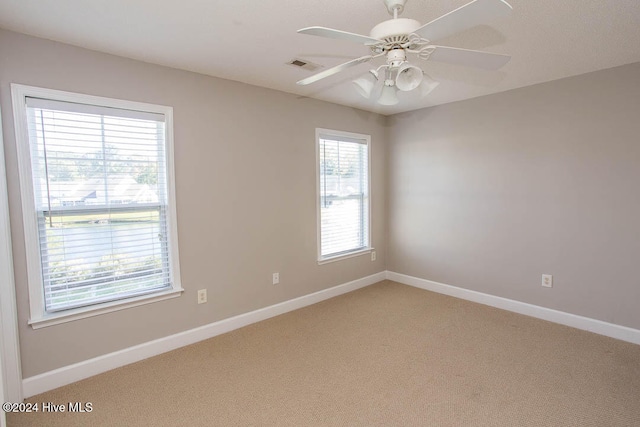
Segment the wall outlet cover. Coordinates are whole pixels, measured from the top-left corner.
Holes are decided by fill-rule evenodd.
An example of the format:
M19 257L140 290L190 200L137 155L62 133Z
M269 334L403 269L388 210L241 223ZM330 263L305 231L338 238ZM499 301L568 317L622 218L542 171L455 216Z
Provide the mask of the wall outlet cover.
M198 304L202 304L207 302L207 290L205 289L200 289L202 290L198 290L198 295L197 300Z

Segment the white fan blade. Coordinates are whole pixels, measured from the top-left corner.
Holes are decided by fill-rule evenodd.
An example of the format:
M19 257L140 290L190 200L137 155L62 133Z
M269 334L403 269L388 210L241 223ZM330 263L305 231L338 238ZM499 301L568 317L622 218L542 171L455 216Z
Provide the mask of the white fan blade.
M374 45L382 42L382 41L371 37L348 32L319 26L309 27L298 30L298 33L319 36L329 38L346 40L364 44L367 45Z
M375 56L368 55L349 61L328 69L316 74L301 80L296 83L299 85L305 85L309 84L338 73L349 68L371 60Z
M460 65L477 67L489 70L496 70L507 64L512 57L508 55L498 54L481 51L463 49L440 46L431 46L435 50L429 55L428 60Z
M504 0L475 0L440 17L424 25L416 30L415 33L430 41L441 39L451 35L473 27L479 25L488 23L495 19L506 16L512 11L512 7Z

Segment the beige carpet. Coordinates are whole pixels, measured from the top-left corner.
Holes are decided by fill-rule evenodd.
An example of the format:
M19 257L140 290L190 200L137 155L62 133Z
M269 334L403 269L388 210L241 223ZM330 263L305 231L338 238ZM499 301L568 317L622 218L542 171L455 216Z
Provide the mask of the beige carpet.
M394 283L387 281L287 314L31 398L28 402L92 402L92 413L8 414L8 426L273 426L398 426L640 426L640 346Z

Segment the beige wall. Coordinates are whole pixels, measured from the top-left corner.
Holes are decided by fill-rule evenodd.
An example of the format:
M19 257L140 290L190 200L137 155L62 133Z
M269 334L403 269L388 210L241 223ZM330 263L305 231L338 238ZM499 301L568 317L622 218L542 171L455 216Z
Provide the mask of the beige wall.
M266 89L130 60L0 30L0 96L4 129L23 374L27 377L303 295L385 270L385 118L378 115ZM184 295L179 298L36 330L27 326L28 307L21 207L10 91L12 82L75 92L172 106L174 110L177 206L180 258ZM316 261L316 228L315 127L370 134L372 138L372 240L377 252L377 262L363 256L319 266ZM208 304L196 305L196 291L208 288ZM271 273L280 271L281 284L271 285Z
M390 118L388 157L388 270L640 329L640 116L640 63L625 66L470 100L398 115ZM550 289L540 287L542 273L554 274L554 287Z

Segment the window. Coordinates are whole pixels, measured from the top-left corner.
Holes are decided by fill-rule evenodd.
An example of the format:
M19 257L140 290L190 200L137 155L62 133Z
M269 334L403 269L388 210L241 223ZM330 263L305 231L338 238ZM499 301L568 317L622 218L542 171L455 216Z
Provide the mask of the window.
M180 288L175 214L172 151L172 108L122 101L17 85L12 85L22 196L27 256L31 325L37 327L180 295Z
M318 199L319 261L321 262L370 251L369 155L370 136L322 129L316 129L318 168Z

